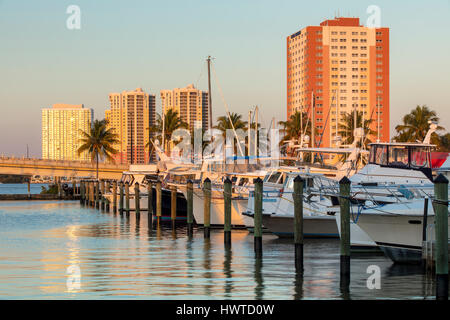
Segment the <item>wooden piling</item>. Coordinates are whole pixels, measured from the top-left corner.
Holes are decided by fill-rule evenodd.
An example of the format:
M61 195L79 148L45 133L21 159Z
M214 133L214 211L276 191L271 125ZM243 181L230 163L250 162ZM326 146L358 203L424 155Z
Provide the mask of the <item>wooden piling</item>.
M91 182L87 181L85 183L85 204L86 206L90 206L90 183Z
M28 180L27 178L27 187L28 197L30 200L31 196L31 176Z
M105 197L104 199L105 191L105 180L100 180L100 187L101 195L100 193L101 202L100 206L102 211L105 211Z
M105 198L105 208L106 212L110 212L110 202L109 200Z
M119 190L120 194L119 199L119 211L120 215L122 215L124 211L124 185L122 181L120 181L119 186Z
M77 184L75 178L73 178L72 180L72 184L73 196L72 194L73 199L76 197L77 193Z
M58 193L59 199L62 199L62 190L61 181L59 177L57 177L57 183Z
M88 196L88 182L84 180L83 183L83 205L86 206L87 206Z
M100 208L100 184L99 180L96 180L95 185L94 191L95 193L95 208L98 209Z
M227 178L224 182L224 189L223 193L224 201L224 241L225 245L230 246L231 244L231 221L232 207L231 209L232 203L231 204L232 198L232 184L231 180L227 177Z
M95 182L91 181L89 183L89 206L93 207L95 203L94 202L94 183Z
M126 182L125 185L125 211L127 215L128 216L129 216L130 210L130 199L129 186L129 182Z
M187 185L187 226L188 236L191 237L193 236L193 224L194 220L193 213L193 184L192 180L188 180Z
M134 187L135 195L135 211L136 219L138 220L140 217L140 195L139 184L140 183L136 182Z
M158 179L156 183L156 215L158 222L161 218L162 208L162 184L160 180Z
M170 187L171 193L171 217L172 227L175 227L176 225L176 219L177 211L176 213L177 207L177 190L176 186L172 186Z
M341 224L340 247L340 283L341 289L348 289L350 282L350 202L349 200L351 183L349 179L345 176L339 181L340 191L340 208Z
M204 238L209 239L210 237L210 221L211 201L211 182L209 178L205 178L203 185L204 205Z
M80 180L80 205L83 205L84 203L84 184L83 180Z
M148 195L147 202L148 212L147 210L148 216L148 224L149 230L152 230L153 228L153 183L150 181L148 181L147 187L147 191Z
M436 280L436 300L448 300L448 202L448 180L444 175L440 174L434 181L435 207L435 224L436 246L435 262Z
M113 182L113 189L112 193L113 199L113 208L112 208L114 215L117 211L117 182L115 179Z
M254 250L256 258L262 258L262 220L263 198L263 182L259 177L254 180Z
M425 247L427 242L427 229L428 221L427 223L428 215L428 207L429 199L426 197L424 200L424 211L422 225L422 246ZM422 256L422 266L424 270L425 271L426 271L427 261L427 256L425 251Z
M294 191L293 195L294 205L294 234L295 256L295 267L297 272L302 274L304 269L303 260L303 245L304 241L303 226L303 192L304 180L298 175L294 180Z

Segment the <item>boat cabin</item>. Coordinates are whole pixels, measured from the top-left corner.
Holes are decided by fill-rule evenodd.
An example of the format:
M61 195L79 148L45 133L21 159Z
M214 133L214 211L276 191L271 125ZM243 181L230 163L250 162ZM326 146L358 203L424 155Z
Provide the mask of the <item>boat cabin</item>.
M408 143L372 143L368 145L370 149L369 164L374 164L383 167L388 167L400 169L407 169L420 171L424 173L428 178L432 180L431 151L435 146L430 144Z

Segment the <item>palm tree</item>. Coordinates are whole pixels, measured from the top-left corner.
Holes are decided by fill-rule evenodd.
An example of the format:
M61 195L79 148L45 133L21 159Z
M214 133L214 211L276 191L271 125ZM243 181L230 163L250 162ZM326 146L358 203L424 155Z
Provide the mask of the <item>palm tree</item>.
M98 178L98 172L99 158L105 158L108 160L113 160L112 154L113 155L119 152L112 146L120 141L117 139L117 135L113 133L111 128L107 128L108 121L104 120L95 120L92 125L88 132L81 130L80 129L80 133L83 137L78 140L81 144L77 151L79 156L86 151L89 153L92 162L96 161L96 168L97 180Z
M150 127L150 132L156 133L156 137L162 145L162 133L164 130L164 138L165 144L163 147L165 151L169 149L170 144L170 140L174 131L178 129L188 129L188 124L183 121L179 116L177 111L169 108L165 114L164 121L163 125L163 120L160 114L157 115L156 125ZM147 141L146 147L148 147L151 141Z
M450 150L450 133L445 133L445 134L438 136L438 140L437 143L432 140L432 144L433 143L437 144L438 148L439 151L444 152L449 152Z
M213 127L221 131L224 139L226 138L226 130L230 130L234 128L236 130L241 129L246 130L247 128L247 122L242 120L242 115L233 112L227 116L222 116L217 118L217 122L216 126Z
M233 112L228 114L228 116L222 116L217 118L217 123L215 127L214 125L214 128L220 130L222 133L223 140L225 143L226 139L226 131L228 130L232 130L233 128L236 130L242 129L243 130L247 130L247 122L242 120L242 115ZM235 153L236 151L237 145L236 147L235 145ZM225 144L224 142L224 146L225 148Z
M424 139L428 131L430 126L430 122L439 122L436 112L432 110L425 105L421 106L417 105L410 113L404 116L402 120L403 124L398 125L395 127L397 134L393 139L393 141L400 142L422 142ZM432 137L432 141L437 142L437 134L433 133ZM443 130L444 128L438 125L437 130Z
M311 127L308 123L308 118L307 113L303 112L302 114L298 111L291 115L287 121L279 121L279 124L284 128L282 129L284 136L280 143L281 145L285 145L287 141L292 141L295 143L300 143L301 135L306 135L310 136L311 131Z
M342 137L343 144L349 145L353 143L355 138L354 133L355 128L364 128L364 139L362 144L361 141L357 141L356 147L366 149L371 142L370 137L377 133L369 127L373 121L372 119L365 119L363 120L364 116L363 111L356 111L356 127L355 124L355 116L354 112L346 113L341 117L338 130L338 134Z

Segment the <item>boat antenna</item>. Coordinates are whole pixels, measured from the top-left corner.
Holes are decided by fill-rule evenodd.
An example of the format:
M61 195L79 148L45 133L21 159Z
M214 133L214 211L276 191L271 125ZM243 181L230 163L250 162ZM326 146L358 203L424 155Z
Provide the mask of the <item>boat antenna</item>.
M210 75L211 61L211 56L208 56L207 60L208 70L208 102L209 116L208 114L209 122L209 128L211 131L212 127L212 105L211 86L211 79Z

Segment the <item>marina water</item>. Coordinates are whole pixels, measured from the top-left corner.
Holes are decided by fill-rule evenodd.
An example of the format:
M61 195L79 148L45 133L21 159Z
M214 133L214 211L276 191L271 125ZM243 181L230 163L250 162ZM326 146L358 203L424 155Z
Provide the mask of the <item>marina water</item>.
M294 265L294 248L292 240L283 240L271 235L263 235L263 260L254 260L253 235L245 231L232 231L232 250L225 250L222 230L212 230L210 241L203 239L203 230L195 230L193 239L189 240L184 227L180 225L175 231L169 226L149 231L146 213L137 222L133 212L128 218L80 206L78 201L2 201L0 205L0 239L2 246L0 253L0 299L275 299L434 299L433 277L422 274L420 267L396 265L382 255L351 256L351 281L349 295L339 290L339 239L305 239L305 269L303 279L296 276ZM381 289L369 289L367 285L368 267L376 265L381 269ZM69 287L68 283L71 267L80 268L80 288Z
M0 184L0 195L3 194L27 194L28 192L28 188L27 184ZM38 194L42 191L42 187L48 188L48 184L42 184L38 183L40 184L30 184L30 193L33 194Z

